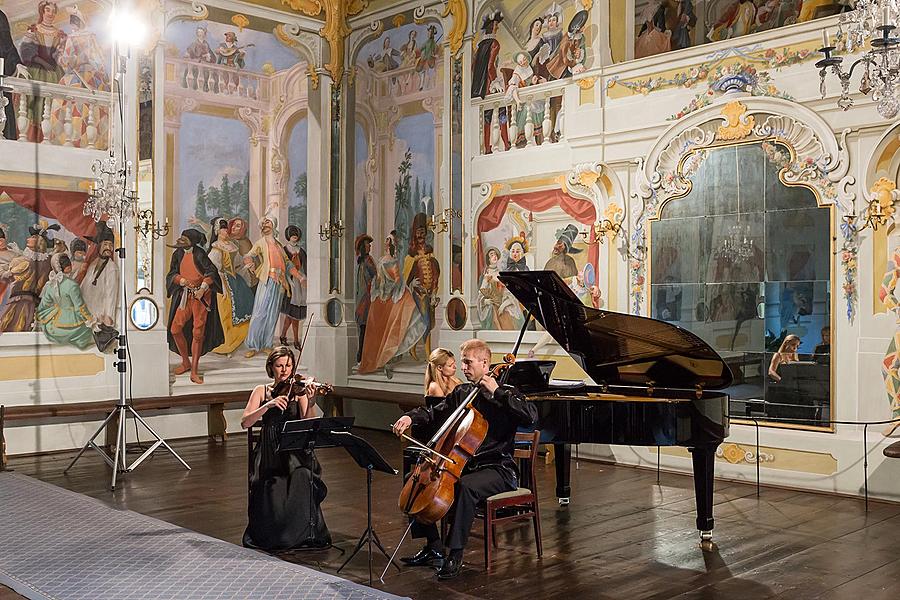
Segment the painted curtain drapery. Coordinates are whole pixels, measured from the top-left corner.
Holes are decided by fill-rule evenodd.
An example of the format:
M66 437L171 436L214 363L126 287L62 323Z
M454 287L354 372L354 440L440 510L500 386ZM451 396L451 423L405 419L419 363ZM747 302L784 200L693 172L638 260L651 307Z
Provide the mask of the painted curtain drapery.
M533 212L542 212L558 206L577 221L591 227L597 218L596 209L590 201L573 197L558 189L553 189L510 195L497 196L480 213L477 220L477 230L479 234L495 229L501 222L510 203L514 203L526 210ZM599 251L599 243L589 244L588 257L588 262L596 268L598 267ZM476 254L479 262L478 267L478 272L483 274L485 266L481 239L478 235Z

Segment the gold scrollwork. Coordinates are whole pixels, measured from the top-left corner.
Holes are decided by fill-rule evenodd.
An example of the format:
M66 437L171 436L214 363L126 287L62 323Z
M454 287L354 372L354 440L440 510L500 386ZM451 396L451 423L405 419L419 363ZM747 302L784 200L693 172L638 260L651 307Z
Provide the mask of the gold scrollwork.
M749 450L736 443L728 443L720 446L716 452L716 456L720 457L731 464L736 464L744 462L754 464L758 461L761 462L774 462L775 456L766 452L760 451L758 457L753 450Z
M448 41L451 53L454 57L457 55L462 45L467 26L467 6L465 0L448 0L441 15L444 19L449 15L453 15L453 25L448 35Z
M577 86L584 90L591 89L597 81L597 77L586 77L576 81Z
M748 107L739 101L733 101L728 103L721 109L721 115L725 118L726 124L718 127L716 135L716 139L721 140L739 140L748 136L751 132L755 124L754 116L750 115L745 115Z
M281 0L283 4L288 6L309 16L316 17L325 11L325 25L319 30L318 34L328 42L330 51L330 60L325 66L336 86L340 84L344 71L345 40L351 31L347 23L347 18L359 14L368 6L368 0Z
M313 89L317 90L319 86L319 74L311 63L307 65L307 74L310 79L311 84Z

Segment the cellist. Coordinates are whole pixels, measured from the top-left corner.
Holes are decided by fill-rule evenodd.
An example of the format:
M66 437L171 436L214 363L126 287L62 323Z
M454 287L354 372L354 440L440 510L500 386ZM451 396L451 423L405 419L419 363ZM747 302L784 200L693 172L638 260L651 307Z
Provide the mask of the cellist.
M451 579L460 573L463 553L474 518L476 506L490 496L517 488L518 472L512 456L517 428L534 426L537 416L536 408L514 387L500 384L490 373L491 350L483 340L471 339L461 345L460 350L463 374L469 382L457 386L441 403L428 407L420 407L407 412L394 423L392 431L399 436L413 424L418 427L432 425L438 415L447 415L463 402L476 385L481 388L473 406L481 412L488 424L487 436L466 467L455 487L454 503L448 515L451 521L445 549L435 524L426 525L416 522L412 524L412 538L425 538L426 544L416 555L400 559L408 565L439 567L437 574L438 579Z

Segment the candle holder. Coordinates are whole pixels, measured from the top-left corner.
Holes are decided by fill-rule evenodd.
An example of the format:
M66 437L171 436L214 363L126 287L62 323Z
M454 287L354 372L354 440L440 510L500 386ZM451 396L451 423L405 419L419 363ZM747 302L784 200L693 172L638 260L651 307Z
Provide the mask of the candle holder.
M328 221L324 224L320 226L319 232L319 236L322 241L326 241L335 238L342 238L345 227L341 219L335 222Z
M139 212L137 216L137 222L134 227L135 231L139 233L145 238L149 235L155 240L167 236L170 230L170 226L167 217L161 226L159 222L154 220L154 212L150 209L146 209Z
M437 215L431 215L425 225L435 233L442 233L448 231L451 218L461 218L462 215L460 211L453 210L452 208L445 208L441 213L441 217L438 221Z

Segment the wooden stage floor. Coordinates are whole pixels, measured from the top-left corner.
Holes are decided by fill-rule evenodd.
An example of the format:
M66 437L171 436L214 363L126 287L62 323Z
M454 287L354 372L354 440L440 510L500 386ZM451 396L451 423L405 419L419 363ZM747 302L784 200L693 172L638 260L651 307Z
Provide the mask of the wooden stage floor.
M377 580L386 559L376 554L376 585L392 593L422 599L490 598L500 600L563 599L676 599L895 600L900 597L900 506L873 501L867 514L861 500L768 488L757 499L755 486L717 481L715 503L717 551L704 554L697 545L692 478L663 473L657 485L656 472L582 461L578 471L573 471L573 504L560 508L554 497L553 465L539 465L544 557L536 559L530 524L511 525L499 535L493 573L484 573L480 521L476 522L460 577L439 583L429 569L390 570L383 586ZM172 445L193 468L189 473L162 450L125 478L113 494L108 489L110 471L94 452L84 455L68 475L61 474L73 453L13 459L10 466L21 473L233 543L239 543L246 520L247 462L245 436L235 434L224 445L202 440L175 441ZM351 551L366 525L365 475L341 449L318 451L329 493L322 508L336 544ZM374 487L374 527L384 544L393 549L406 525L396 506L401 479L376 473ZM333 574L344 559L334 550L290 554L286 558ZM399 469L401 445L392 435L384 432L362 432ZM368 562L361 552L340 575L365 584ZM418 545L407 540L400 555L415 553ZM1 600L20 597L4 587L0 592ZM40 502L40 498L22 498L23 502Z

